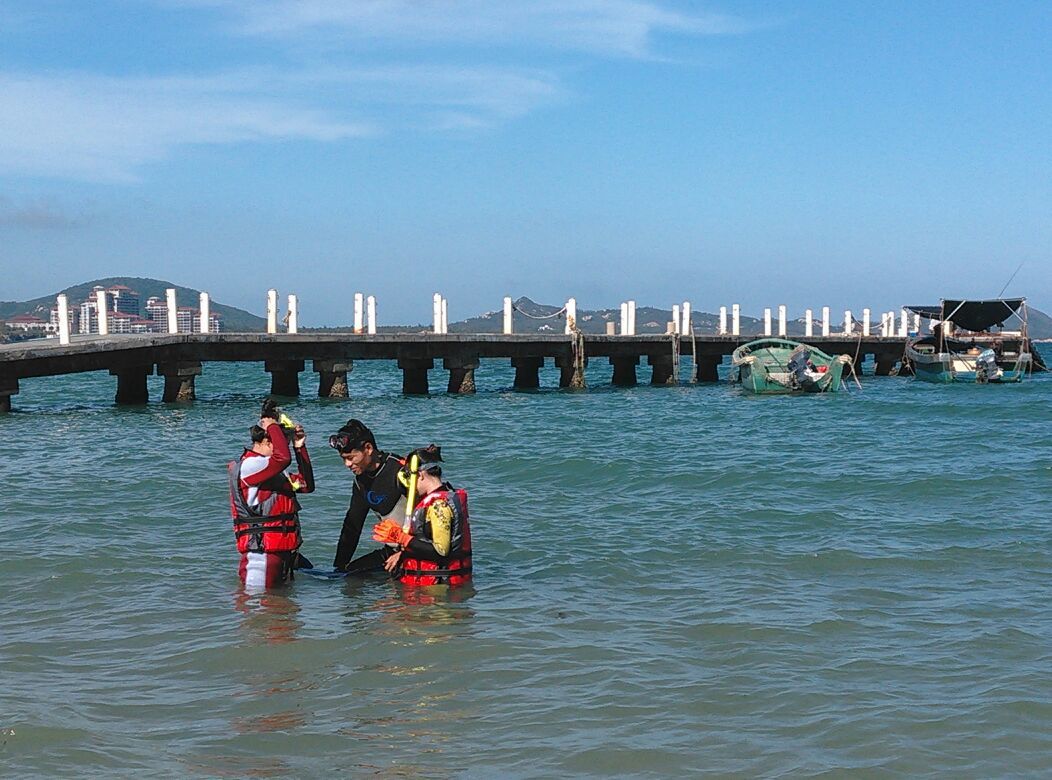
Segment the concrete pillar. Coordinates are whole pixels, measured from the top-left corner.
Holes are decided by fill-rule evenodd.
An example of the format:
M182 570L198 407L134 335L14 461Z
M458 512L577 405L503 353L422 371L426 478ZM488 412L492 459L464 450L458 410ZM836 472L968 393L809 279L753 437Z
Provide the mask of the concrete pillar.
M726 306L721 306L719 310L719 316L718 335L726 335L728 331L727 308Z
M681 326L682 326L680 314L680 306L677 304L673 304L671 312L672 328L671 333L678 334L682 334Z
M698 356L698 381L703 382L719 382L718 369L722 362L722 356L718 355L714 356L706 355Z
M403 358L398 360L398 366L403 372L403 393L409 395L429 395L428 371L434 366L433 358Z
M564 332L567 335L571 334L577 323L577 318L576 299L571 297L567 301L565 305L565 310L566 318Z
M147 377L152 372L153 365L123 367L116 369L110 369L110 374L117 377L117 389L114 402L121 405L135 405L148 403L149 398L148 394Z
M353 370L353 361L346 359L331 359L327 360L313 360L313 369L319 376L318 396L322 398L347 398L349 394L347 376Z
M805 337L810 338L813 336L813 313L812 309L805 309Z
M691 305L689 301L684 301L682 305L681 324L680 330L681 334L689 336L692 332L692 326Z
M108 304L105 290L96 290L96 298L98 333L101 335L108 335L109 331L108 324Z
M6 413L11 411L11 396L19 392L18 378L4 378L0 380L0 413Z
M298 333L298 297L294 294L289 294L287 299L288 307L288 317L287 332L291 334Z
M271 374L272 385L270 394L275 396L296 397L300 395L298 376L299 372L304 371L304 360L277 360L275 361L265 361L264 370Z
M503 334L508 335L513 334L513 305L511 296L506 296L503 300Z
M475 370L480 366L478 357L443 358L443 368L449 372L449 379L447 392L458 394L470 394L476 392L475 377Z
M678 380L674 373L674 364L672 354L662 354L656 355L652 354L647 356L648 363L652 368L651 385L672 385L677 384Z
M821 334L824 338L830 335L830 307L827 306L822 308L822 323Z
M366 332L370 335L375 335L377 331L377 319L376 300L375 296L370 295L366 300L367 317L366 320Z
M354 297L353 322L354 334L360 334L363 332L363 305L364 297L361 292L355 292Z
M772 313L770 308L764 308L763 328L764 327L763 335L768 337L772 335Z
M611 321L606 323L606 335L611 336L616 335L616 324Z
M901 311L901 317L899 335L900 337L904 338L908 336L908 312L904 307Z
M443 297L441 301L441 334L448 334L448 307L447 305L448 301Z
M627 301L628 307L628 323L629 335L636 336L636 302L632 300Z
M870 336L871 327L870 329L871 310L868 308L864 308L862 314L862 324L863 336L867 337Z
M210 333L210 300L208 292L201 292L199 296L199 316L200 320L199 331L202 333Z
M879 376L887 376L891 374L897 361L902 356L898 354L879 353L875 355L875 366L874 375Z
M433 334L442 334L442 298L441 294L436 292L433 296Z
M920 314L914 313L913 318L913 332L920 334L921 330L921 318Z
M628 303L623 301L620 305L620 335L624 336L629 335L628 314Z
M570 354L555 357L555 363L560 369L560 377L559 384L560 388L581 389L585 388L585 381L583 367L578 366L574 356ZM587 357L585 357L584 364L587 365Z
M740 305L736 303L732 305L732 328L731 333L735 336L740 336Z
M57 296L59 340L60 345L68 345L70 342L70 331L69 318L68 299L65 293Z
M514 389L536 389L540 387L539 376L539 370L544 366L544 358L535 356L511 357L511 363L515 370Z
M173 334L178 332L178 308L176 291L173 287L166 289L166 299L167 319L168 333Z
M630 387L637 385L636 368L639 362L639 356L613 356L609 358L613 370L612 385L622 387Z
M778 305L778 336L785 338L787 335L787 311L785 305Z
M844 326L843 333L846 335L853 335L853 316L851 310L844 310Z
M196 397L195 388L195 377L202 374L202 366L200 362L177 362L156 365L156 374L164 377L164 388L162 400L166 403L194 401Z
M278 307L277 302L277 291L274 289L269 289L267 295L267 334L277 334Z

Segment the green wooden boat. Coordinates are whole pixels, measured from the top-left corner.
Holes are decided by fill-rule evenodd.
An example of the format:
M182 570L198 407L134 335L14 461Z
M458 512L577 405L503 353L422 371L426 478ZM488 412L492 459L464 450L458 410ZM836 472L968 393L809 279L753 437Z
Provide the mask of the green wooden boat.
M746 391L757 394L787 394L836 392L843 387L843 371L852 361L847 355L831 356L812 346L778 338L764 338L747 343L737 348L732 355L732 365L738 368L737 380Z

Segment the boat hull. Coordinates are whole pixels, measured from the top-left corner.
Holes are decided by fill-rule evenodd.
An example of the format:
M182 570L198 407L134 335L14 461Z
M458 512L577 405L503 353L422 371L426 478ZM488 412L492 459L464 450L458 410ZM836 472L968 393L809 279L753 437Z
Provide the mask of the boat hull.
M738 381L746 392L759 395L782 395L827 393L840 391L843 386L843 373L850 360L847 356L830 356L811 346L780 339L761 339L739 347L732 356L732 365L738 368ZM793 353L802 348L808 350L814 370L803 373L790 371L790 364Z

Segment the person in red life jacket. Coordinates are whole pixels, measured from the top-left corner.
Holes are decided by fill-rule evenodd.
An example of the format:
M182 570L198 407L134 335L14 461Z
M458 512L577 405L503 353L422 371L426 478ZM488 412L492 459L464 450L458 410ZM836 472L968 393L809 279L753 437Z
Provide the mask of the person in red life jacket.
M338 452L346 468L355 475L349 507L344 518L333 565L338 570L357 574L383 570L384 561L392 552L392 548L382 548L352 560L358 545L365 522L370 512L374 512L380 519L395 518L400 522L405 518L405 487L398 478L404 462L395 455L379 450L372 431L359 420L351 419L329 438L329 445Z
M310 568L310 563L297 552L302 542L299 517L300 505L295 494L313 492L315 488L313 471L306 445L306 435L302 426L293 424L275 408L271 407L274 416L262 416L258 424L250 428L252 446L229 465L231 505L237 548L241 555L239 574L246 585L255 588L275 586L292 579L294 568ZM285 471L291 464L290 437L299 472L290 474ZM279 416L287 424L284 428L278 421Z
M466 491L454 488L442 479L441 456L440 448L434 444L411 453L406 463L413 464L415 455L418 462L416 484L419 500L414 507L407 529L392 519L383 520L372 528L375 541L398 545L400 549L385 560L384 567L405 585L414 586L447 585L454 586L470 582L472 569L472 551Z

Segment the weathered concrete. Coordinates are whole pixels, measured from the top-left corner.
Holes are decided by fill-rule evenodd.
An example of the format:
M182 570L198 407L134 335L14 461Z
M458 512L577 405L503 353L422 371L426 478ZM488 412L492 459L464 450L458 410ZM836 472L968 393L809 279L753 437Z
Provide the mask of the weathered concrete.
M673 356L670 354L650 354L648 357L648 363L652 368L651 385L674 385L678 383L678 377L676 377L674 369L675 363Z
M267 360L264 364L264 370L271 374L271 396L297 397L300 395L299 382L299 372L303 371L305 366L305 360Z
M195 377L202 374L202 365L198 362L180 362L176 363L158 364L156 368L157 375L163 376L165 380L163 395L163 401L167 403L176 402L187 402L195 400Z
M11 396L19 393L19 384L17 378L0 378L0 413L5 413L11 411Z
M448 393L465 394L476 393L476 388L474 374L479 365L479 358L452 357L443 359L443 368L449 372L449 379L447 389Z
M718 369L722 362L722 356L699 356L697 366L697 378L699 382L719 382Z
M432 358L400 358L397 365L403 372L403 393L409 395L425 395L429 394L428 372L434 365Z
M613 368L612 384L621 387L631 387L637 385L636 368L640 361L639 356L613 356L609 358Z
M319 383L318 396L324 398L345 398L349 396L347 376L353 371L353 361L349 360L313 360L313 370L319 374Z
M902 357L901 353L897 354L879 353L875 355L875 362L874 375L881 376L888 376L892 374L898 360Z
M536 389L540 387L539 370L544 366L544 357L532 356L524 356L520 357L512 357L511 362L515 370L514 389Z
M117 388L115 398L115 403L123 405L133 405L146 404L149 399L147 377L152 371L153 365L144 365L124 367L110 370L110 374L117 377Z

